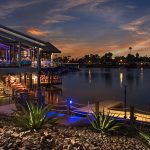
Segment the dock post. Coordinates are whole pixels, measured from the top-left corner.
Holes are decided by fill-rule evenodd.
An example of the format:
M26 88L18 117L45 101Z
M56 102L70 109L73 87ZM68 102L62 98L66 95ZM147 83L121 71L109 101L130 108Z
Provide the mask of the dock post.
M136 119L135 115L134 106L130 106L130 122L133 123L134 123Z
M90 102L88 100L88 114L90 111Z
M99 114L99 110L100 104L99 106L100 102L98 101L96 101L95 104L95 113L98 114Z
M127 99L126 101L127 95L126 97L127 91L127 86L125 84L124 95L124 114L125 112L124 116L125 120L127 117L126 112L127 114L126 106L127 108Z
M21 84L22 80L22 76L20 72L19 77L19 81Z
M18 46L19 44L18 53L18 59L19 67L21 67L21 42L19 40Z
M26 86L26 75L28 74L24 73L24 83Z
M49 88L51 85L50 76L50 72L48 72L48 84Z
M67 99L67 115L70 115L70 99Z
M30 89L32 89L32 73L29 74L29 78L30 84L29 82L30 86Z

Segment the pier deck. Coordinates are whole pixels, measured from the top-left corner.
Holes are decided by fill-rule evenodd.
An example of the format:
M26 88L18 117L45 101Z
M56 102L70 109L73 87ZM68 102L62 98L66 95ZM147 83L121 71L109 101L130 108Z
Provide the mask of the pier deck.
M122 106L123 104L123 102L118 100L103 100L105 101L100 101L99 111L101 111L102 113L103 109L108 110L112 109L110 108L115 108L117 106ZM78 107L78 111L85 112L93 113L91 112L95 111L95 104L89 104L89 105L79 108Z
M91 113L96 110L94 110L95 106L94 104L91 104L89 105L75 109L73 111L77 113L72 113L72 115L70 116L64 114L64 118L61 123L62 124L67 125L72 124L76 124L78 122L82 123L86 121L85 120L87 121L87 119L85 119L85 114ZM121 108L117 109L116 106L121 105L122 105L122 101L113 101L107 100L100 102L100 104L99 111L103 111L103 107L105 113L109 112L115 116L115 117L124 118L124 113L125 115L123 108L121 111ZM135 109L135 116L137 121L141 121L146 123L150 123L150 112L140 111L142 110ZM13 111L12 110L16 109L15 104L10 104L8 105L0 106L0 114L6 114L11 115L11 114ZM127 119L130 119L130 112L131 111L127 110ZM78 116L77 114L83 113L84 115L84 117Z
M124 118L125 114L123 107L118 109L117 106L123 106L123 102L122 101L110 100L107 100L100 102L99 111L102 112L104 108L104 112L107 113L109 112L114 115L114 117ZM145 122L149 122L150 124L150 112L143 111L141 110L135 109L135 114L136 120ZM76 109L76 112L80 112L86 114L91 113L95 111L95 105L93 104L92 104ZM126 114L127 119L130 119L130 111L131 110L127 109Z

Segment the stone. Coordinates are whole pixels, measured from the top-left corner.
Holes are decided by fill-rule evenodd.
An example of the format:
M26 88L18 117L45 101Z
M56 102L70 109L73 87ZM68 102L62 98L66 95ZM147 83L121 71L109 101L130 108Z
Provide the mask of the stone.
M16 138L20 136L20 134L15 132L12 134L11 135L11 136Z
M108 135L100 132L100 133L95 132L87 128L69 127L56 126L46 127L46 126L42 129L35 132L26 131L22 131L22 129L14 126L12 122L6 123L8 119L4 119L4 120L0 118L0 127L3 126L0 129L0 150L14 149L15 150L20 149L18 150L35 149L43 149L50 150L48 149L57 150L121 150L148 150L148 148L140 141L136 138L127 136L125 134L121 136L119 135Z

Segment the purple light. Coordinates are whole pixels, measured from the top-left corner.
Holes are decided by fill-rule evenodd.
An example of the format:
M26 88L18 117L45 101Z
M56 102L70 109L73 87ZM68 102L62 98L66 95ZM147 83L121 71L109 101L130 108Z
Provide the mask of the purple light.
M0 48L6 48L4 49L9 48L10 48L10 47L1 43L0 44Z
M10 51L10 46L8 46L4 44L0 43L0 48L4 48L6 53L5 57L6 55L6 63L10 63L10 54L9 49Z

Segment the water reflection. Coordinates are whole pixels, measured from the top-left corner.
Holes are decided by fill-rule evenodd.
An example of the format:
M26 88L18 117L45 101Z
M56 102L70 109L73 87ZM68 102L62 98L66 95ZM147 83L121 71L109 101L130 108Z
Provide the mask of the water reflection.
M112 84L112 73L110 68L106 68L101 72L101 76L102 82L104 79L105 82L106 87L107 86L111 86Z
M140 78L142 85L143 83L143 68L141 68L140 71Z
M87 69L89 70L85 70L84 75L84 77L85 81L89 83L90 84L98 81L99 79L99 72L95 71L91 70L93 69Z
M63 96L61 92L49 89L46 89L45 93L47 101L47 103L57 103L62 100L66 99L68 97L74 97L75 101L82 103L87 103L88 99L92 102L93 102L100 97L102 98L100 99L115 99L122 100L124 96L124 85L127 85L127 99L128 105L133 104L131 105L136 105L140 106L144 104L148 104L150 95L149 91L149 87L150 83L149 78L150 70L143 71L143 69L126 69L122 68L120 71L120 69L102 68L104 69L98 68L93 68L87 69L81 69L81 71L77 73L77 75L74 73L70 73L64 76L63 79L63 83L62 87L63 91ZM141 84L143 83L143 79L144 77L145 84Z
M45 103L50 104L55 104L59 103L60 100L61 102L62 93L62 89L60 88L50 89L52 88L43 88L43 91L42 89L43 93L41 94L45 95Z
M91 69L89 69L88 74L89 78L88 76L88 79L90 85L92 81L91 70Z
M132 88L134 81L134 72L128 69L127 70L126 74L127 86L128 84L130 88L131 87Z
M123 74L124 73L120 72L120 87L122 87L123 81Z

